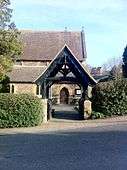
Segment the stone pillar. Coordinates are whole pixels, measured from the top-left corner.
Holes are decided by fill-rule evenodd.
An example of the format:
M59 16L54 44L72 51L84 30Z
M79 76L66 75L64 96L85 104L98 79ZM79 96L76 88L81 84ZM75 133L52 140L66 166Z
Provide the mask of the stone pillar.
M47 106L48 99L42 99L43 111L43 123L47 123L48 119L47 120L47 116L48 112L47 114L48 107L47 109L48 105Z
M91 101L87 100L85 100L84 103L84 119L88 119L91 115L92 111L92 105Z

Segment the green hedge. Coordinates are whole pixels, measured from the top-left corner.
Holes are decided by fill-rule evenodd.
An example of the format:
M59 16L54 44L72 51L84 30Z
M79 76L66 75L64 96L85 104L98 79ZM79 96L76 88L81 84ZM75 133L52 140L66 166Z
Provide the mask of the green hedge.
M1 92L0 97L0 128L11 127L26 127L39 125L42 121L42 105L40 99L31 95L27 94L2 94Z
M102 119L106 117L103 113L92 111L90 118L91 119Z
M106 116L118 115L122 115L127 114L127 80L123 79L117 79L112 81L100 83L93 89L93 98L92 96L93 109L94 111L102 113Z

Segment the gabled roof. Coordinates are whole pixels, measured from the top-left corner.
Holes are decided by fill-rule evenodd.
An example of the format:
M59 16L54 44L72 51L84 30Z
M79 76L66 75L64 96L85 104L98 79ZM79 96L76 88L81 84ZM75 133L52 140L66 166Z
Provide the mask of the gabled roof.
M84 31L80 32L74 32L62 31L64 32L58 31L21 31L21 37L23 44L23 53L21 57L21 60L30 60L35 61L39 60L40 61L49 60L53 60L56 55L66 43L68 46L77 58L78 60L82 61L87 56L86 51L85 39L84 35Z
M96 81L87 71L81 64L70 49L69 48L66 44L59 52L49 65L44 71L37 79L36 81L37 83L40 82L42 83L43 82L48 78L52 78L56 76L64 64L64 63L66 59L67 65L71 71L75 76L78 82L84 86L84 87L88 85L95 85L97 83Z
M64 45L63 48L62 48L51 62L48 67L40 67L21 66L17 66L13 68L12 72L8 73L9 79L10 77L10 82L24 83L28 83L28 82L32 83L36 83L40 81L40 80L42 81L49 76L54 76L59 75L58 77L60 76L59 72L59 68L62 67L63 63L61 63L65 61L63 59L65 52L68 56L67 60L69 64L69 67L71 67L72 74L70 72L68 76L74 77L74 76L85 84L87 83L92 85L96 84L96 80L87 72L87 69L85 69L74 55L67 45ZM54 74L55 73L57 74Z

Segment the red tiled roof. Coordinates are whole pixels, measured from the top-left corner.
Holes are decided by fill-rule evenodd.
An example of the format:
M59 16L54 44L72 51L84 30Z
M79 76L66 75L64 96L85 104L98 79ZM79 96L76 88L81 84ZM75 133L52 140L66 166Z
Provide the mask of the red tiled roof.
M23 55L21 56L21 60L36 60L34 61L40 60L38 61L50 60L54 59L54 58L61 49L65 44L70 48L73 53L77 58L77 59L82 61L84 57L85 59L86 57L86 51L85 44L82 44L85 42L83 38L82 32L55 32L37 31L21 31L22 40L23 44ZM84 53L83 51L84 49Z

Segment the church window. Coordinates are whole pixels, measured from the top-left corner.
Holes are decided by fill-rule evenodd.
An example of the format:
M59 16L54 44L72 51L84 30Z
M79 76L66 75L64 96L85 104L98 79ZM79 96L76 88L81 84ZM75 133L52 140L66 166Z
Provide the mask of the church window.
M11 92L12 93L14 93L14 85L12 85Z
M40 86L38 84L36 87L36 95L40 95Z

